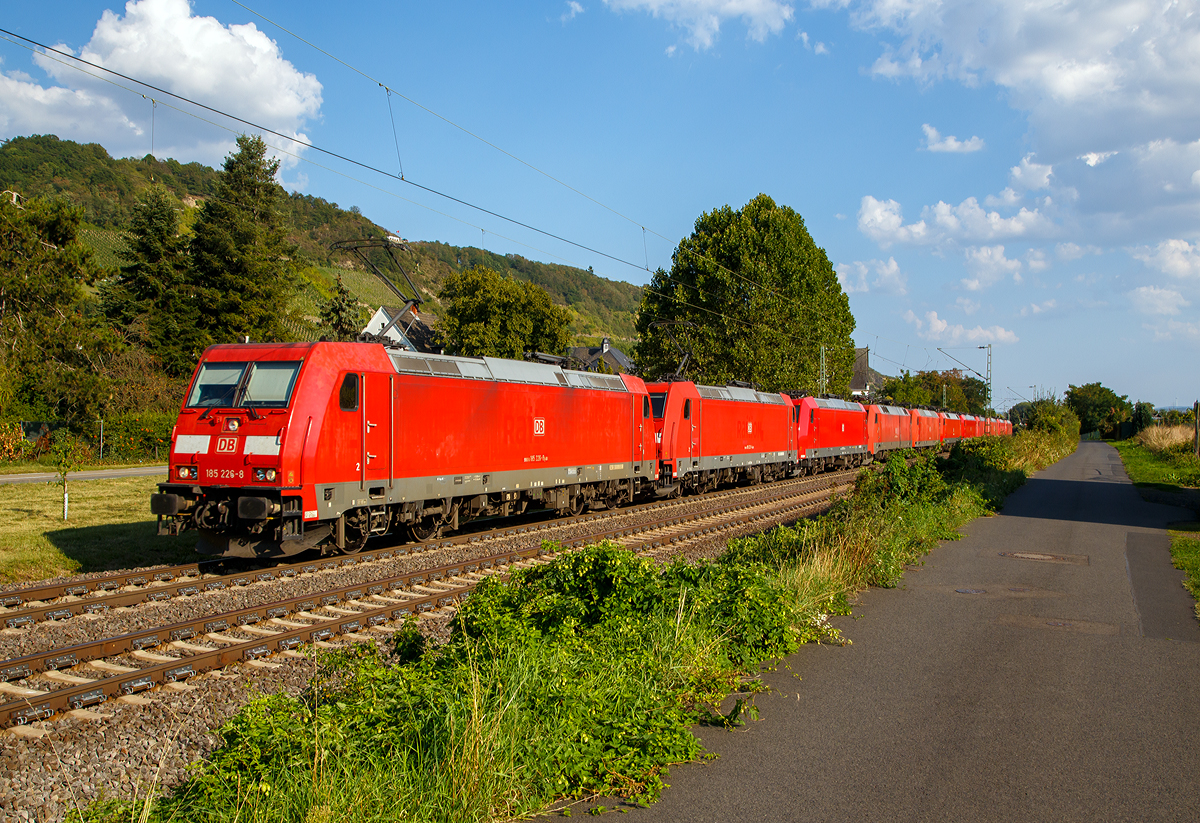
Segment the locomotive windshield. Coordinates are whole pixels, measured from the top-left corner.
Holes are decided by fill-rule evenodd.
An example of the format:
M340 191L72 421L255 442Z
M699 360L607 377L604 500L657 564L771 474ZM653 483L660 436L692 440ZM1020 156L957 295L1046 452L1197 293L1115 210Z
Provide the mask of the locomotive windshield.
M188 400L188 407L228 408L247 407L284 408L288 405L302 361L264 361L260 362L204 362Z
M666 393L650 393L649 396L652 408L652 414L655 419L662 419L665 411Z

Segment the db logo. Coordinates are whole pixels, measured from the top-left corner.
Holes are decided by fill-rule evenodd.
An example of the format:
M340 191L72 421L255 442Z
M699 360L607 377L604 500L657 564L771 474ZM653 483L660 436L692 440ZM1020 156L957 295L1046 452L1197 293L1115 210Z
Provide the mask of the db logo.
M545 436L545 422L544 418L533 418L533 431L535 436Z
M222 436L217 439L216 450L217 453L231 454L237 452L237 438L233 436Z
M747 426L747 433L752 433L753 431L753 423L748 421Z

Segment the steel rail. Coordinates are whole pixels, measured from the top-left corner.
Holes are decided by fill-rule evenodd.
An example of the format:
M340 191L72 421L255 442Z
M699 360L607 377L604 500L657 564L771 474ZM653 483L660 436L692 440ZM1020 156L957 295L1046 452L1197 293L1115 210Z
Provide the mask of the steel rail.
M0 727L42 720L64 710L86 708L116 696L129 695L236 662L255 661L275 652L292 650L303 643L324 641L338 634L361 640L357 632L409 616L461 603L477 582L460 583L464 575L495 573L499 568L550 555L543 547L534 547L406 574L371 583L340 587L325 592L294 597L261 606L185 621L174 625L53 650L5 662L1 674L7 679L24 678L127 652L153 664L100 679L89 679L49 692L29 691L25 697L0 705ZM741 503L727 507L714 506L683 517L669 517L633 528L603 530L571 541L572 547L709 520L738 510L745 513L720 523L688 525L671 535L655 535L632 541L649 550L788 513L824 507L834 494L851 486L823 482L824 487L789 495L781 486L767 487L757 503ZM311 615L308 611L341 603L355 607L355 611L338 609L339 617ZM443 580L447 590L424 595L403 589ZM232 638L220 632L251 626L257 636L249 639ZM144 650L165 645L191 654L174 658ZM222 648L207 649L187 642L200 637L223 644ZM303 626L283 619L287 614L317 622ZM390 600L389 604L373 607L363 597ZM404 602L384 595L384 591L405 596Z
M0 612L0 626L16 629L49 620L63 620L86 614L97 614L113 608L167 600L176 597L249 585L324 570L389 559L414 553L448 548L534 530L551 530L571 527L590 520L617 517L681 504L678 500L650 502L543 523L509 524L486 531L462 534L427 544L415 543L368 550L359 553L280 564L204 578L203 566L219 565L223 560L205 560L157 569L122 572L75 581L50 583L0 593L0 605L10 610ZM716 500L747 492L746 487L711 492L699 498ZM795 478L773 485L779 489L811 482L814 478ZM695 503L698 499L684 499L683 504Z

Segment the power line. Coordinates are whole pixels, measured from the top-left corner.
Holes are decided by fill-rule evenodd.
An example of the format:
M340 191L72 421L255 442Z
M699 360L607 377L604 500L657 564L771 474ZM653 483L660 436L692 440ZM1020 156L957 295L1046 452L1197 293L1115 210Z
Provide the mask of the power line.
M0 33L22 40L45 50L84 64L227 118L351 164L406 184L451 201L589 252L643 271L643 266L585 245L438 190L401 177L371 165L277 131L146 82L137 79L7 30L0 28Z
M404 202L472 228L482 230L482 227L409 198L313 160L264 141L266 146L297 161L316 167ZM96 74L47 54L42 54L48 59L100 81L147 99L151 99L137 91L103 76ZM234 134L240 132L225 125L164 101L155 101L156 103L181 114ZM563 256L492 231L494 236L539 253L562 261L578 268L582 268L577 262ZM20 43L11 43L14 45L38 53L28 46Z
M577 242L540 228L430 187L405 178L401 164L400 168L401 174L397 175L342 154L279 132L275 130L162 88L60 50L0 27L0 33L45 50L46 56L52 60L51 53L88 66L157 92L250 127L259 131L274 135L293 144L302 146L350 164L409 185L434 195L527 229L583 250L631 267L649 272L648 252L645 266L639 266L635 263ZM470 135L554 181L640 227L644 236L648 232L669 242L669 238L662 234L646 227L575 188L570 186L529 163L482 138L450 120L400 93L319 47L302 38L236 0L231 1L278 27L292 36L366 78L373 80L386 89L389 95L389 112L390 110L390 94L394 93L400 97ZM711 264L750 285L768 292L786 302L795 302L794 300L769 287L755 281L738 272L731 269L719 261L703 253L680 245L679 250ZM424 208L429 208L422 204L407 200L383 189L348 176L284 149L272 146L276 150L295 158L377 189ZM789 336L770 326L757 326L728 315L690 304L670 296L673 301L730 320L737 322L750 328L758 327L768 329L785 338ZM392 122L397 151L398 164L400 161L399 145L393 117ZM164 103L171 109L196 117L195 114ZM668 276L669 281L693 288L699 291L698 287L680 282ZM203 118L198 119L229 131L233 130ZM664 297L669 297L664 293L651 289L648 285L642 288ZM429 210L468 225L470 224L432 209ZM105 80L89 72L80 70L94 78ZM139 93L118 84L112 84L134 93ZM508 238L503 238L522 245L527 245ZM551 254L542 250L534 249L544 254ZM63 63L62 59L54 62ZM484 232L482 227L475 226Z
M234 4L275 27L366 79L376 83L397 96L473 138L556 183L629 222L644 229L640 223L624 214L488 140L472 131L387 85L382 81L372 76L257 11L238 0L231 0ZM651 230L650 231L670 243L670 239Z

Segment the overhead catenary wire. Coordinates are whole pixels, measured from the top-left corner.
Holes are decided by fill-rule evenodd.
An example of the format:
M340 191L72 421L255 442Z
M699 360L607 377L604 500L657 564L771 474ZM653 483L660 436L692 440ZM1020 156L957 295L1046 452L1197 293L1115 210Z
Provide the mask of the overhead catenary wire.
M432 213L475 229L484 230L480 226L401 195L395 192L315 161L279 146L263 141L267 147L295 160L318 168ZM103 76L88 71L78 66L56 58L48 53L44 57L100 81L134 94L141 94L142 98L150 99L148 96ZM233 134L239 134L238 130L164 101L154 101L171 110ZM494 236L581 269L578 262L549 251L492 231ZM9 40L14 45L38 53L27 45ZM205 199L215 199L211 194ZM139 83L135 79L129 82Z
M388 95L389 112L391 112L390 97L393 93L455 127L476 138L506 155L574 192L636 225L642 230L646 260L644 267L630 261L594 248L524 222L408 179L404 176L398 143L398 137L393 114L392 121L394 138L396 142L397 156L401 174L397 175L342 154L282 133L270 128L214 107L199 102L92 62L7 30L0 27L0 33L42 49L46 58L53 59L51 53L88 66L168 96L265 133L274 135L289 142L318 152L403 183L467 207L583 250L631 267L649 272L648 249L646 242L646 234L650 233L665 240L670 240L666 236L643 225L542 170L468 130L400 93L379 81L374 81L384 88ZM430 211L468 225L472 224L419 203L399 196L394 193L345 174L294 153L275 146L270 147L289 156L397 197L403 201L408 202ZM776 290L755 281L736 271L730 269L722 263L707 255L692 249L684 249L688 254L711 263L722 270L754 287L764 290L787 302L795 302ZM243 4L233 0L233 2L265 20L364 77L374 80L370 76L317 46L302 38ZM645 286L648 291L673 299L681 304L737 322L753 329L757 324L752 324L719 312L690 304ZM496 236L562 260L572 265L576 264L562 257L498 234ZM234 131L225 126L200 117L198 119L229 131ZM169 108L197 118L194 113L166 104ZM769 329L783 337L789 336L770 326L763 325L759 328ZM89 76L104 80L91 72L83 71ZM114 83L118 86L134 93L139 93ZM484 232L484 228L475 226ZM54 62L63 63L62 59ZM668 277L673 282L680 282Z
M403 183L456 203L586 251L639 270L644 270L643 266L572 240L436 189L416 182L347 156L275 130L116 71L7 30L0 27L0 32L71 60L76 61L137 84L261 131Z

